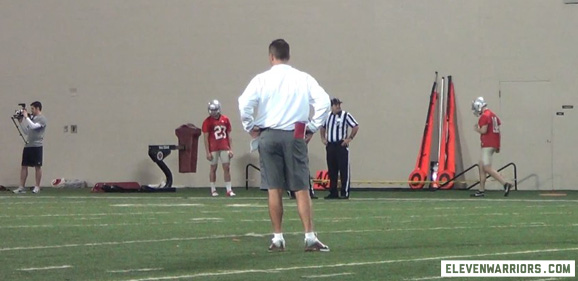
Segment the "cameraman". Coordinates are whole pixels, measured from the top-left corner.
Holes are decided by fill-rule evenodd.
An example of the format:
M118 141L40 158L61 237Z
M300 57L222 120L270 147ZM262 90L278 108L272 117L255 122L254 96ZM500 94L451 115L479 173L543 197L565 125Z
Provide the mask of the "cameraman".
M30 115L25 108L22 111L22 116L18 119L23 133L27 136L28 141L23 150L21 171L19 188L13 191L15 193L26 193L25 185L28 174L28 167L35 167L35 185L32 193L38 193L40 190L40 184L42 175L43 147L43 141L46 124L46 119L42 114L42 104L38 101L34 101L30 107Z

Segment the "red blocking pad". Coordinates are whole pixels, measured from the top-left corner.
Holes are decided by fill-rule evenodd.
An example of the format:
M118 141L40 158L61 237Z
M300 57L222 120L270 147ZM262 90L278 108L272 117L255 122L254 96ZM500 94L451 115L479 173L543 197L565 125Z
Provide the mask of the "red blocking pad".
M197 166L198 150L198 144L199 138L202 134L201 129L192 124L188 123L181 126L175 129L175 133L178 139L179 153L179 173L196 173Z

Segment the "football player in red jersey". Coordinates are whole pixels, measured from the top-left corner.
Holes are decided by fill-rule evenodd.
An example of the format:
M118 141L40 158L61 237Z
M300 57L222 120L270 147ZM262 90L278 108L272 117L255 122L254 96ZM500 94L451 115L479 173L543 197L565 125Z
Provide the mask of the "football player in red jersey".
M211 161L209 179L210 177L211 196L218 196L215 185L216 179L216 174L219 158L221 161L224 173L224 178L227 190L226 195L232 197L236 195L233 191L231 186L230 163L231 158L233 158L231 132L231 125L228 117L222 114L221 113L221 105L218 100L209 101L208 109L209 115L204 121L202 127L202 131L204 134L204 141L207 160Z
M475 131L480 134L481 144L481 158L479 162L480 189L475 193L471 195L474 197L485 197L485 191L486 173L492 176L502 184L504 189L504 196L508 196L509 192L512 187L512 184L505 181L501 175L491 166L493 153L500 153L500 128L501 122L497 115L489 109L483 97L479 97L472 102L472 109L475 116L479 117L478 123L474 127Z

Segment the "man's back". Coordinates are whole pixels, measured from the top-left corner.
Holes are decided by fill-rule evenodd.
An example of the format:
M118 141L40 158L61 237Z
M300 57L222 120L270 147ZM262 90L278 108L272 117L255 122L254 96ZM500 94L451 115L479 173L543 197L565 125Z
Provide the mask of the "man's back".
M249 84L239 100L241 105L246 105L251 108L257 107L257 115L254 120L254 124L247 123L243 119L246 131L248 126L254 125L263 128L269 128L283 130L293 130L295 122L308 122L309 118L309 107L310 103L314 108L323 108L324 114L319 112L318 116L327 116L326 104L328 100L328 96L313 77L286 64L276 64L269 70L257 75ZM315 128L321 125L316 123ZM312 119L312 121L321 121Z

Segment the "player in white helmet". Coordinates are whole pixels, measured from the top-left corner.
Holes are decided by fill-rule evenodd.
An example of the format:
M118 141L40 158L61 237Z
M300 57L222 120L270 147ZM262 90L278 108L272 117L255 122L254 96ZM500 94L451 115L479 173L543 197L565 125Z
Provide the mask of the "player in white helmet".
M493 153L500 153L500 128L501 122L497 115L489 109L483 97L479 97L472 102L472 109L475 116L480 118L474 127L475 131L480 134L481 146L481 158L479 162L479 167L480 187L478 191L471 196L476 197L485 197L485 191L486 173L492 176L502 184L504 189L504 196L508 196L513 184L505 181L501 175L491 166Z
M218 166L219 158L221 161L224 173L224 178L227 190L226 195L230 197L236 196L231 187L230 161L233 156L232 145L232 140L230 135L231 131L231 125L228 117L222 114L221 113L221 105L218 100L212 100L208 105L208 110L209 116L203 121L202 129L204 136L204 141L207 161L210 161L210 175L209 175L211 191L211 196L218 196L216 189L216 173Z

